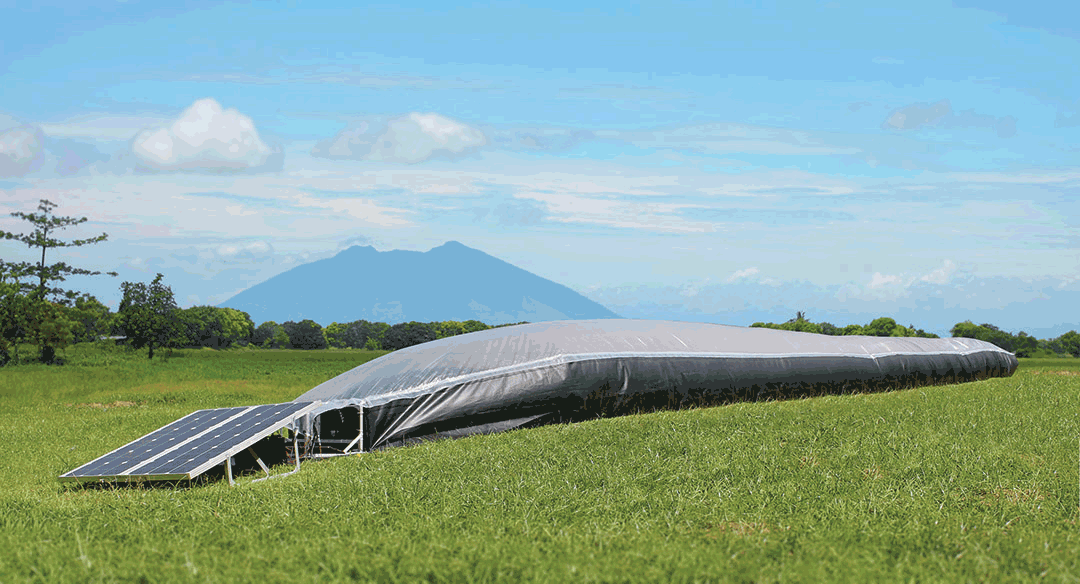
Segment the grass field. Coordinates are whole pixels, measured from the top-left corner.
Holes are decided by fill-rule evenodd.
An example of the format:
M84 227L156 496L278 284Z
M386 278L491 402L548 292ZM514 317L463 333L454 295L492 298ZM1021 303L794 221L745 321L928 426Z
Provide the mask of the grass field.
M69 350L65 367L26 365L0 370L0 582L265 582L726 581L1080 581L1080 360L1024 360L1013 378L881 394L838 396L631 416L421 445L304 464L301 473L275 481L176 488L83 488L59 483L56 476L196 409L285 401L378 354L359 351L177 351L170 359L154 362L88 347Z

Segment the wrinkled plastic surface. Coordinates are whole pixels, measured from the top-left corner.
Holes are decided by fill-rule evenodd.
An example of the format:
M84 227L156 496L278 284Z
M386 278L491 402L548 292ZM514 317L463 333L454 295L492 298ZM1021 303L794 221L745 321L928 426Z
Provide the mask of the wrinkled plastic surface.
M322 383L294 400L363 406L363 450L370 450L438 437L454 437L598 416L753 399L795 397L828 393L884 390L1012 375L1019 363L1014 355L987 342L963 338L934 339L850 336L839 337L768 329L685 322L613 319L549 322L505 327L442 339L393 352Z

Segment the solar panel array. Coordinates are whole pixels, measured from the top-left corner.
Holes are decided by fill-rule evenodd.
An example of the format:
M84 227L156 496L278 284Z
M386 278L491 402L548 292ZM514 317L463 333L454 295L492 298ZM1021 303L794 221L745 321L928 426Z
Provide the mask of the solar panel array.
M174 480L194 478L315 408L319 402L287 402L289 403L204 410L198 411L62 475L59 479L68 481L115 480Z

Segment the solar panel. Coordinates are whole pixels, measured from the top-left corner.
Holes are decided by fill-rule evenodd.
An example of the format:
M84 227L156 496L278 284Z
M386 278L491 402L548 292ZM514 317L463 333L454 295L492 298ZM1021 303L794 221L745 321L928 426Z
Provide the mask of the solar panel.
M271 434L316 407L319 402L288 402L290 403L205 410L198 411L60 476L62 481L116 480L176 480L193 478Z

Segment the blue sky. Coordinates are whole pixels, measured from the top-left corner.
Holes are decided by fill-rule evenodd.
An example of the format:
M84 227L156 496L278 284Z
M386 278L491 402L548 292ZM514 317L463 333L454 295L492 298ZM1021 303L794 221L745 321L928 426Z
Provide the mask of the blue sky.
M162 271L181 305L215 304L284 270L358 244L422 251L453 239L573 288L627 317L677 318L739 324L806 311L811 319L846 324L884 315L940 333L965 318L1049 337L1080 326L1080 84L1073 72L1080 57L1080 12L1074 3L906 2L884 6L839 2L475 3L336 4L187 2L181 8L139 1L20 3L6 8L0 55L0 230L24 230L9 212L32 210L41 197L59 203L61 214L90 217L70 238L108 232L108 243L55 253L52 259L122 274L71 282L116 307L120 280L147 280ZM0 246L3 259L32 259L30 251L7 241Z

